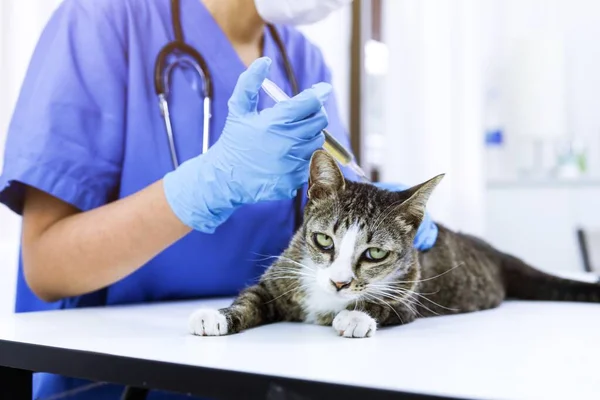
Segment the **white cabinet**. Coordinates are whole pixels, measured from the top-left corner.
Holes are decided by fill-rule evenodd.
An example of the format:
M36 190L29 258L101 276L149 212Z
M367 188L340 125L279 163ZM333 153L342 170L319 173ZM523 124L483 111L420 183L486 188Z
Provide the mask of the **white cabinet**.
M500 249L513 254L541 269L558 272L575 272L584 271L576 234L577 227L600 229L600 182L589 181L585 182L509 182L488 184L486 195L486 239Z

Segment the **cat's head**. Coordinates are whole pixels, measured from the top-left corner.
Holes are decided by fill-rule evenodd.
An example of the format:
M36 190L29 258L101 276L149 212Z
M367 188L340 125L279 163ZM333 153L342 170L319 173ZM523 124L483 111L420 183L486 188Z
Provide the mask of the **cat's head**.
M311 285L333 297L350 301L360 298L368 300L369 296L381 295L387 283L402 280L414 282L420 276L413 243L419 226L423 219L428 198L444 175L439 175L428 181L401 192L394 192L378 188L370 184L363 184L345 180L335 160L326 151L316 151L311 160L308 199L302 232L304 236L304 263L309 269Z

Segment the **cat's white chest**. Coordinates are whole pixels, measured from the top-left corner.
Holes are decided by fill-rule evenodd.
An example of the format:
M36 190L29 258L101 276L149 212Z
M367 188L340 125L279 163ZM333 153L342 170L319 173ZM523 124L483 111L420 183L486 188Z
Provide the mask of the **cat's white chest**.
M303 300L303 307L306 314L305 321L309 323L315 323L320 315L333 313L334 315L343 310L350 304L352 300L345 299L328 292L316 288L306 292L306 296Z

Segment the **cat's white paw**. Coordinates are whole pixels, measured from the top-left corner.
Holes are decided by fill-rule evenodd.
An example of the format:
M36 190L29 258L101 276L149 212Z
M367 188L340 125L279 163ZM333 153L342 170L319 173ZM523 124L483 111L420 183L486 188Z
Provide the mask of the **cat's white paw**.
M213 309L197 309L190 317L188 323L189 332L194 335L203 336L217 336L226 335L228 332L228 326L226 317L217 310Z
M376 321L369 315L361 311L355 311L341 310L334 319L332 325L333 327L340 336L351 338L361 338L370 337L375 334L377 327Z

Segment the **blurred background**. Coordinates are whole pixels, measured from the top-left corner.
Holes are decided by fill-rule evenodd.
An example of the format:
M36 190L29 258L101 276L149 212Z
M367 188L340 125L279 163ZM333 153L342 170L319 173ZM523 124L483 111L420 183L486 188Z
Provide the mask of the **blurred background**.
M435 219L453 229L475 234L543 269L559 274L572 274L592 269L600 241L594 245L594 232L600 230L600 134L600 47L593 44L600 35L600 1L590 0L355 0L353 4L313 26L300 27L321 48L332 71L340 106L359 161L375 180L415 184L443 172L447 174L430 201L429 211ZM60 0L3 0L0 9L0 155L3 151L6 131L31 52L44 25ZM18 252L19 218L2 206L0 210L0 313L12 311Z

